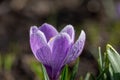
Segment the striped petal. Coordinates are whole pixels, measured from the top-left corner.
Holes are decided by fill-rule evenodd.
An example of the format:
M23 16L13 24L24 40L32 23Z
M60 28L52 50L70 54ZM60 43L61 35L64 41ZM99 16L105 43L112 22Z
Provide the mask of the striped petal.
M30 33L30 46L34 55L37 59L38 60L44 64L48 64L47 57L48 59L48 61L51 53L50 49L47 44L47 41L44 34L42 34L44 33L40 31L37 27L33 26L32 28L31 26Z
M72 42L74 42L74 38L75 34L74 27L72 25L68 25L64 28L63 28L61 32L66 32L71 38Z
M45 23L43 25L39 27L39 31L40 29L45 35L48 42L50 39L51 38L59 33L57 31L52 25Z
M66 60L65 64L70 62L76 59L81 53L83 49L85 42L86 36L84 31L82 30L80 35L77 41L76 42L71 48L68 52L68 56Z
M49 43L53 43L49 45L52 46L52 67L53 71L52 69L52 74L53 78L59 75L59 74L64 62L67 55L67 52L69 48L71 45L71 41L69 35L66 33L62 33L58 35Z

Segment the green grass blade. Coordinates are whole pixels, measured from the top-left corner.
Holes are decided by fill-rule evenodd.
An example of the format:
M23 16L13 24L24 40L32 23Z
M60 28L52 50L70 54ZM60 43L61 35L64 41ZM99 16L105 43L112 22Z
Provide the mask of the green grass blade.
M72 74L71 75L70 80L74 80L78 70L79 64L79 59L78 57L77 62L73 68Z
M90 80L90 73L87 73L86 78L85 76L85 80Z
M41 64L41 68L44 75L44 80L49 80L49 78L45 68L43 64Z
M120 73L120 56L116 50L110 45L108 43L107 48L107 50L108 58L115 72L116 73Z
M101 51L101 47L98 48L99 54L98 62L100 71L104 70L103 69L103 61Z
M61 80L68 80L68 65L66 65L63 70L61 76Z
M92 74L88 73L87 74L84 80L96 80L94 76Z

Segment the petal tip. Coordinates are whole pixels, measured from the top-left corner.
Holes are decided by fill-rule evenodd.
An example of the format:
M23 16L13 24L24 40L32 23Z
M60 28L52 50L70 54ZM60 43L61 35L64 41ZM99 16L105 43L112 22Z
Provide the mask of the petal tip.
M37 26L31 26L30 29L30 35L36 32L37 32L38 29Z
M46 23L42 24L39 28L39 30L43 32L45 35L47 39L48 42L50 39L51 38L58 34L58 32L55 28L55 27L50 24Z
M85 35L85 31L83 30L81 30L81 34Z
M66 26L66 27L74 29L73 25L69 24L67 25Z
M46 38L43 32L39 30L37 26L31 26L30 31L30 39L33 38L32 35L38 36L42 38L43 40L44 38L45 43L46 41L47 43Z
M50 26L50 24L46 23L43 23L42 26ZM51 25L51 26L52 26L53 25Z
M83 31L85 30L81 30L80 37L81 38L84 40L85 40L86 36L85 32Z
M70 24L68 25L67 25L60 31L63 32L64 32L68 34L74 43L75 32L74 27Z

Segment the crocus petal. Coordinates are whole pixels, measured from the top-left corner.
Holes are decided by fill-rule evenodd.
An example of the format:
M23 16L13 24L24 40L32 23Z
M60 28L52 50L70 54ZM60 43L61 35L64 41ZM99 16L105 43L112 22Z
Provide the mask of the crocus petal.
M70 62L76 59L81 53L83 49L85 42L86 36L84 31L82 30L80 35L77 41L76 42L71 48L68 52L68 56L66 60L65 64Z
M39 27L39 31L40 29L45 35L48 42L50 39L51 38L59 33L57 31L52 25L45 23L43 25Z
M43 54L46 53L51 52L49 46L48 48L47 42L45 36L40 30L35 27L31 27L30 32L30 44L32 51L37 59L40 61L40 58L38 58L47 54ZM45 50L45 51L44 52L44 50ZM40 57L40 55L41 55L41 56Z
M39 62L40 61L42 64L47 65L51 65L51 52L50 48L46 45L47 46L44 46L38 49L36 53L35 54L35 55Z
M52 37L49 41L48 44L52 52L54 40L56 39L56 36Z
M31 35L37 32L38 29L37 26L32 26L30 29L30 35Z
M74 27L72 25L68 25L64 28L63 29L61 32L66 32L66 33L70 35L68 36L70 36L72 41L74 42L74 38L75 34Z
M68 50L71 45L71 43L70 36L66 33L62 33L58 35L54 38L53 42L50 43L52 43L51 46L53 46L52 49L52 67L53 71L52 72L53 78L57 76L58 74L59 76L59 71L60 71L63 65L63 63L66 57L67 53Z

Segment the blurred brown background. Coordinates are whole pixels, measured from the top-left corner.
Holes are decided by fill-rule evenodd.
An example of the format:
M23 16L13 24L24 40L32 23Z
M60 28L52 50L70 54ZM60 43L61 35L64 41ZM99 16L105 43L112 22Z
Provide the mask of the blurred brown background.
M37 64L37 60L34 57L30 49L29 42L29 32L30 26L34 25L39 26L46 22L47 23L51 24L56 27L59 32L65 25L70 24L74 26L76 33L76 40L82 28L86 33L87 37L85 48L80 58L80 67L78 71L78 73L76 77L84 76L88 71L94 74L95 76L98 73L96 60L98 55L98 46L101 46L103 51L105 50L106 43L110 43L119 52L120 52L120 36L119 38L120 32L120 0L0 0L0 80L43 80L37 75L36 74L36 70L32 69L31 65L32 64L30 63L35 61Z

